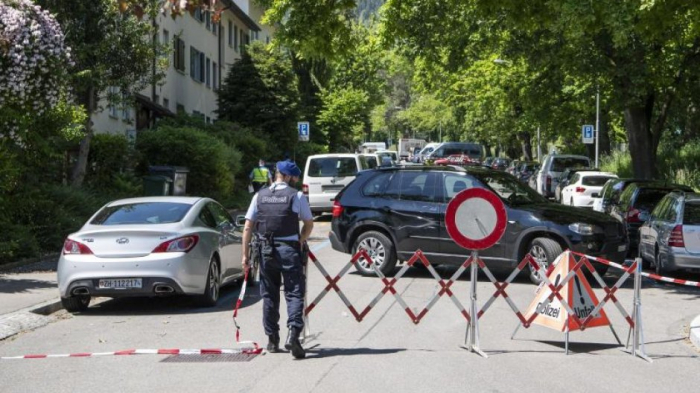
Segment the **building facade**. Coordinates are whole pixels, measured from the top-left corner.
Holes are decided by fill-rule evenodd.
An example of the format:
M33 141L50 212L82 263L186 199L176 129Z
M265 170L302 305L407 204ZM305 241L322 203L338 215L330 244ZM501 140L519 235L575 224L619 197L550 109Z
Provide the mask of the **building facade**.
M233 63L240 59L245 46L255 39L267 42L272 38L273 29L258 24L264 11L250 0L222 0L225 10L216 24L212 19L212 13L198 10L193 14L187 13L174 19L167 13L159 15L154 22L158 27L158 41L171 47L165 76L158 84L147 87L130 100L134 105L110 105L104 97L100 100L102 110L93 116L93 127L96 133L122 134L131 139L136 138L137 132L153 125L157 118L174 115L182 112L200 117L209 124L217 118L217 91ZM115 90L110 90L110 94L120 94Z

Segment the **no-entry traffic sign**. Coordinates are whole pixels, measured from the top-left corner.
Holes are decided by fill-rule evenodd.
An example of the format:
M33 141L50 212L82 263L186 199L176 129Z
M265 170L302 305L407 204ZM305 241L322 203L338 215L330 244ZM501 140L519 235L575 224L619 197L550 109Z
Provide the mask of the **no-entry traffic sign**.
M505 207L499 197L494 193L482 188L471 188L458 193L449 203L446 210L445 223L449 236L459 245L470 250L482 250L490 247L499 241L505 231L507 219Z

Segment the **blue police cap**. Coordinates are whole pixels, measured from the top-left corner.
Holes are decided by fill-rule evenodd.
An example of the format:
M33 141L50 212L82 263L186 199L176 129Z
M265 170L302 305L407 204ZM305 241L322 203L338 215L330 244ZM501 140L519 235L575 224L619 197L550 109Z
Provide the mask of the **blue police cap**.
M298 167L293 161L289 160L284 161L278 161L276 165L277 170L282 174L291 176L296 177L301 177L301 171Z

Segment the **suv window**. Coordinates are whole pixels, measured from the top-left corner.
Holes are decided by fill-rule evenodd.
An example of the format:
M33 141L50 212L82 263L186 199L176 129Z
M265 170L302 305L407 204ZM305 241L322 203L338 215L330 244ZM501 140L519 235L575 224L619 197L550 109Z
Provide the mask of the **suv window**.
M221 228L226 225L232 224L232 220L229 214L223 207L216 203L209 203L207 206L211 212L216 222L216 227Z
M434 202L436 189L435 184L435 176L430 176L430 172L418 171L403 171L398 173L392 179L384 195L390 198L405 200Z
M589 166L590 164L588 159L572 157L554 157L552 160L551 171L556 172L561 172L568 168L584 168Z
M656 189L640 188L634 205L636 209L648 211L652 210L657 203L670 191L661 189Z
M683 220L683 224L688 225L700 225L700 203L694 201L693 203L686 202L684 207Z
M671 198L667 196L659 202L652 212L652 216L657 219L660 220L667 220L669 203Z
M578 173L574 173L569 182L569 184L573 184L577 183L580 178L580 175Z
M488 188L495 192L500 197L512 206L522 204L547 202L547 200L531 188L509 175L504 173L474 173L473 175Z
M475 186L473 179L471 177L463 176L451 173L443 173L443 185L444 187L443 192L444 198L444 202L449 202L455 195L463 190L471 188Z
M309 164L308 175L310 177L330 177L351 176L355 176L357 172L357 165L354 157L326 157L322 158L315 158L311 160Z
M631 202L632 197L637 188L635 185L631 185L625 189L620 195L619 200L619 205L622 211L627 211L629 206Z
M368 181L364 186L362 190L363 195L372 197L377 196L381 196L385 191L390 183L390 179L393 174L392 172L383 172L374 177Z

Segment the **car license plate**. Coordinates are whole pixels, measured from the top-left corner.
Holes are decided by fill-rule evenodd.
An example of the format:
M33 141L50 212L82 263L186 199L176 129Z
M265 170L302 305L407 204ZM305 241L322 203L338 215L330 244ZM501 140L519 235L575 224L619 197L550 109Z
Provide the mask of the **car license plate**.
M621 252L626 250L627 246L625 245L621 245L619 246L618 247L618 252Z
M138 288L142 288L142 278L124 278L122 279L100 279L98 285L100 289L123 289Z

